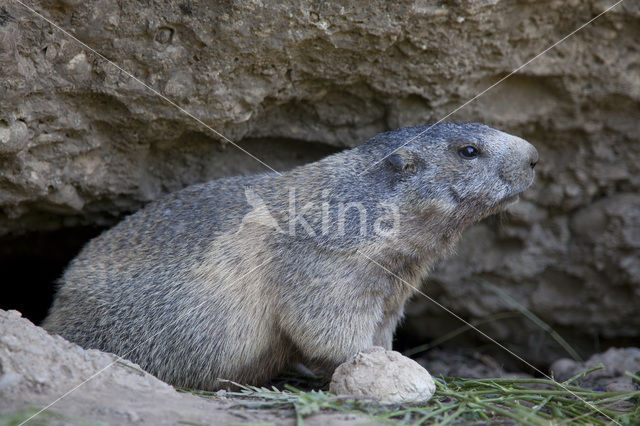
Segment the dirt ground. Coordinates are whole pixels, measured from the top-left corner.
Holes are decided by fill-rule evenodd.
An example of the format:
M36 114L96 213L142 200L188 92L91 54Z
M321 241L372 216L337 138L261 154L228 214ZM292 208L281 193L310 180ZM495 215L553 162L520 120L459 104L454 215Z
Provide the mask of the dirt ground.
M127 361L121 361L115 355L93 350L86 350L57 336L51 336L43 329L22 318L18 311L0 311L0 425L22 424L26 419L30 425L85 424L141 424L164 425L187 424L293 424L296 420L294 409L254 409L241 405L243 401L226 397L222 394L206 398L178 391ZM310 425L335 424L351 424L358 420L367 421L366 417L348 413L319 413L305 418L305 423ZM31 418L45 407L49 408Z
M186 424L195 425L218 424L294 424L298 420L292 404L281 404L277 407L260 400L236 397L224 391L204 396L179 391L138 368L135 364L99 350L86 350L58 336L51 336L43 329L34 325L15 311L0 311L0 425L45 425L142 424L165 425ZM632 390L630 382L625 389L620 388L625 371L640 370L640 350L636 348L610 350L594 357L584 364L562 359L554 364L557 377L567 377L601 362L607 367L598 372L587 385L591 387L614 386L616 390ZM511 373L503 370L494 360L472 354L451 353L435 350L419 360L427 365L433 375L448 375L462 377L526 377L525 373ZM319 411L305 414L304 423L308 425L371 423L371 419L363 413ZM285 376L275 383L281 390L285 382L304 389L304 383ZM322 386L322 381L311 386Z

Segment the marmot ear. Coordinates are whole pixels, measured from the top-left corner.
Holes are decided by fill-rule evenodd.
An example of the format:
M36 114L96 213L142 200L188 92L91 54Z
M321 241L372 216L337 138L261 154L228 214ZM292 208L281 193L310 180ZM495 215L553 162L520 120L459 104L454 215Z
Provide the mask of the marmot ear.
M400 148L388 157L388 161L396 171L403 172L411 173L415 172L416 168L416 159L414 153L408 149L404 148Z

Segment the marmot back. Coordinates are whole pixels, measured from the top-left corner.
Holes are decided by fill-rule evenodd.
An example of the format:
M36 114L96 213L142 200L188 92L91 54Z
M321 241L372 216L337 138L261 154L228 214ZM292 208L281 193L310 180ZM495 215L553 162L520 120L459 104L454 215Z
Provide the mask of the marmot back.
M66 270L44 328L83 346L112 352L129 359L171 384L192 388L217 389L219 378L259 385L290 364L300 361L332 369L360 350L376 345L390 348L394 330L414 289L397 279L397 275L417 288L431 265L448 252L466 226L504 208L532 183L538 154L528 142L480 124L441 123L431 127L421 126L380 134L360 146L284 173L227 178L191 186L157 200L88 243Z

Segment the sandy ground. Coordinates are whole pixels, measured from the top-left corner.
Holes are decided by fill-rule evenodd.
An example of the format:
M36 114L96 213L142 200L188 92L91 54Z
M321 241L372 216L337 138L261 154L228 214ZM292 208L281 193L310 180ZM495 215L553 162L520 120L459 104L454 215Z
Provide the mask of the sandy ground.
M163 425L188 424L295 424L296 418L293 409L251 409L239 406L237 400L224 397L205 398L177 391L172 387L139 369L129 367L119 362L117 356L94 350L86 350L57 336L51 336L44 329L37 327L14 311L0 311L0 425L19 424L43 408L52 404L48 409L31 419L27 424L140 424ZM305 418L305 424L352 424L358 420L367 421L367 417L351 414L319 413Z
M53 336L21 316L19 312L0 310L0 426L22 424L27 420L29 425L106 424L112 425L133 424L168 425L268 424L287 425L296 423L296 413L290 405L282 408L265 408L259 400L231 397L224 391L205 397L179 391L140 369L133 363L97 350L86 350L58 336ZM640 371L640 348L613 348L592 357L583 363L562 358L550 366L558 380L564 380L588 368L601 364L605 367L590 375L579 384L588 388L612 391L633 391L637 389L624 371ZM440 351L436 349L418 360L427 366L433 375L465 377L523 377L527 374L505 372L495 361L484 356L471 356ZM339 425L371 423L371 419L364 414L329 412L319 412L303 417L306 425ZM284 377L274 383L279 388L288 383L304 390L304 381ZM310 385L317 388L321 382Z

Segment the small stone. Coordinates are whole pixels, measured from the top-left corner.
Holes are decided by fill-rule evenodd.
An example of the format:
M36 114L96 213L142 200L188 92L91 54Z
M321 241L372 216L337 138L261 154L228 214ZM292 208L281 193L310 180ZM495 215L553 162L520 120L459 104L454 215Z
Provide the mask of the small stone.
M22 317L22 313L20 311L11 309L13 310L11 310L7 311L9 315L10 315L15 318L20 318Z
M576 366L576 362L570 359L566 358L561 358L553 363L550 368L553 373L555 379L561 382L566 380L570 378L575 374Z
M608 392L633 392L637 390L631 380L619 379L610 383L605 386L605 390Z
M156 33L154 38L158 43L163 44L168 44L172 42L174 31L173 29L166 27L160 27Z
M556 380L560 382L564 381L588 369L602 365L602 368L596 370L576 380L574 384L588 388L603 388L608 391L634 391L633 381L624 373L627 371L637 371L640 367L640 348L630 347L625 348L610 348L605 352L592 355L586 362L579 362L564 358L556 361L550 366Z
M5 153L5 154L18 152L24 149L28 143L28 129L26 123L21 120L14 120L9 123L3 120L0 120L0 153Z
M66 68L69 71L77 78L84 79L90 79L91 75L92 68L85 53L81 52L76 55L67 63Z
M429 372L413 360L404 356L398 352L385 350L379 346L357 353L353 359L341 364L334 373L330 385L330 392L337 394L367 397L373 398L384 404L408 403L427 402L435 392L435 384Z

